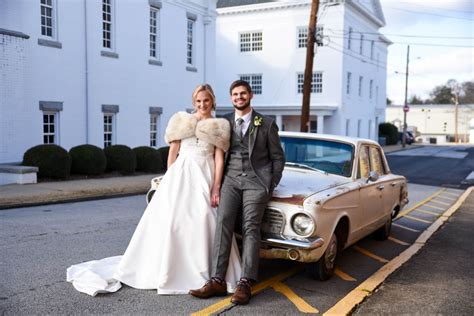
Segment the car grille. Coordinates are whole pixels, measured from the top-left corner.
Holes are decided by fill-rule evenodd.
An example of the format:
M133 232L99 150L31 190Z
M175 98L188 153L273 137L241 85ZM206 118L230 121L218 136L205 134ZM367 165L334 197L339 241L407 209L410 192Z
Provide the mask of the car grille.
M281 234L284 223L284 217L282 213L278 210L274 209L266 209L264 215L262 222L261 229L262 234L265 235L271 234L272 235L277 234L277 235Z

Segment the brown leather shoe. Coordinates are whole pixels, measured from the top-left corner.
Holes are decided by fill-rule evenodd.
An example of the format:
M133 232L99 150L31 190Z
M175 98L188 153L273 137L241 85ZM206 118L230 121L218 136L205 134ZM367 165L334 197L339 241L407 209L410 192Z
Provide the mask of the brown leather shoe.
M245 305L249 303L251 296L251 282L245 279L241 279L237 284L236 290L231 299L231 302L234 304L241 305Z
M205 285L199 289L191 290L190 289L189 294L195 297L202 298L209 298L215 296L226 296L227 294L227 289L226 282L221 280L220 282L217 278L212 278L208 281L207 281Z

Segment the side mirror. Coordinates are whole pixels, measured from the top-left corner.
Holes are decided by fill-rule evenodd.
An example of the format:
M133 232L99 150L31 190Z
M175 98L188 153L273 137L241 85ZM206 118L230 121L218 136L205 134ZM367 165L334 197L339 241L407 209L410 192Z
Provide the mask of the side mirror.
M373 182L378 180L379 176L377 172L375 171L370 171L369 176L367 180L367 182L371 181Z

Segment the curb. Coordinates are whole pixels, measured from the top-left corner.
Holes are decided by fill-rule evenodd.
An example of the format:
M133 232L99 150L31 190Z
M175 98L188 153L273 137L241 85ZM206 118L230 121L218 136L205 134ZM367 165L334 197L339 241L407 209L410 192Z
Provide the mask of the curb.
M148 192L142 190L134 192L113 193L102 195L95 195L76 197L73 196L69 197L60 197L53 199L41 201L36 200L36 201L16 203L14 204L0 204L0 211L10 209L16 208L33 207L37 206L58 204L65 203L82 202L87 201L108 199L133 196L140 195L144 195Z
M383 283L387 277L399 268L423 247L431 236L448 220L450 216L458 210L461 205L474 190L474 186L465 190L458 200L434 222L418 237L414 243L400 254L385 265L349 293L337 303L322 315L348 315Z

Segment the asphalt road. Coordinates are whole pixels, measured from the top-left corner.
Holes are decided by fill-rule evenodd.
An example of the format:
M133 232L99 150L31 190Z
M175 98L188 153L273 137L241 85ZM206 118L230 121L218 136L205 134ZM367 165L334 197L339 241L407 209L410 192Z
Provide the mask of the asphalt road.
M65 280L66 268L72 264L122 254L128 243L146 205L144 196L131 197L4 210L0 212L0 254L0 312L5 315L46 314L101 314L105 313L120 314L150 314L175 315L187 314L198 311L222 300L218 298L203 301L186 295L159 296L153 291L138 290L125 286L117 293L92 297L78 292ZM315 281L295 263L287 261L262 261L260 272L261 281L272 277L281 278L282 282L274 282L255 297L248 306L227 308L224 314L295 314L300 312L291 298L300 298L314 311L324 312L334 305L352 289L385 264L366 255L359 249L364 249L388 260L392 259L408 246L388 240L381 242L366 238L344 252L338 263L339 270L343 272L326 282ZM398 240L404 240L407 244L414 241L416 237L429 224L402 218L396 222L406 227L393 226L393 236ZM439 191L437 187L409 184L410 201L409 207ZM449 189L451 195L459 195L461 191ZM281 277L293 269L288 278ZM408 225L412 231L406 229Z
M465 189L469 185L463 182L468 175L474 171L474 146L425 146L425 147L410 149L386 154L390 168L393 173L404 175L410 183Z

